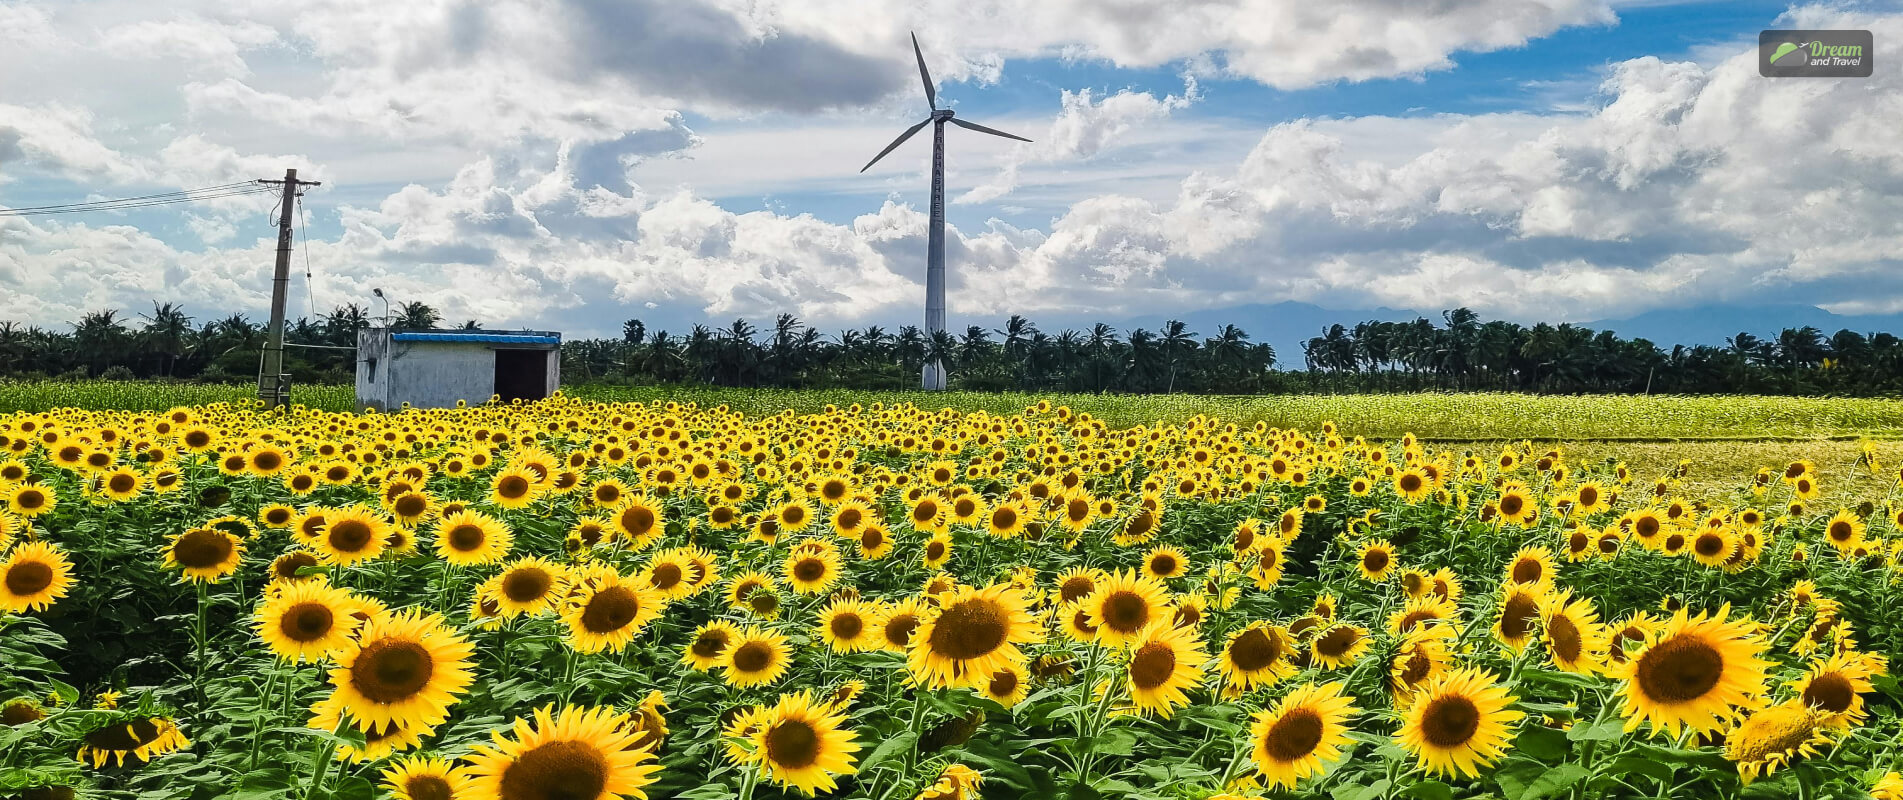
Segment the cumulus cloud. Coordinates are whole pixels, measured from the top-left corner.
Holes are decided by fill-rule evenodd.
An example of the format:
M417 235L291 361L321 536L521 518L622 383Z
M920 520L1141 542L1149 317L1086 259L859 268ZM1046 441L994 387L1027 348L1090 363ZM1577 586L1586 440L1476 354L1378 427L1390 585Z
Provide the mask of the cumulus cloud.
M968 191L952 202L960 204L986 203L1012 192L1018 186L1020 169L1027 164L1091 159L1102 152L1135 127L1187 107L1200 98L1194 76L1187 78L1183 94L1157 98L1153 93L1122 90L1093 100L1093 90L1062 91L1060 97L1061 110L1043 136L1015 148L999 173L990 180Z

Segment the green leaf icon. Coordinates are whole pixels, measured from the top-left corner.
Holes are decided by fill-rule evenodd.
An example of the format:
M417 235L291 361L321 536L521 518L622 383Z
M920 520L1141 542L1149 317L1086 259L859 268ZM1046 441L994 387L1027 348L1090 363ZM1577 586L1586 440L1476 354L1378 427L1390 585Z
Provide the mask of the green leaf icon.
M1784 42L1779 44L1770 58L1768 62L1775 64L1786 55L1801 50L1800 45L1789 42Z

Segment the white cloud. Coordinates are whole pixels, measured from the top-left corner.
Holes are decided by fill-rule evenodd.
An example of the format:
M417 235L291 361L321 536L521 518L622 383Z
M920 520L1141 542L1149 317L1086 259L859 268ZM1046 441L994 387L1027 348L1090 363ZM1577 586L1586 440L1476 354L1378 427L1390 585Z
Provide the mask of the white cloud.
M1008 194L1018 186L1020 168L1027 164L1089 159L1098 155L1138 125L1168 116L1200 99L1195 78L1187 77L1183 94L1158 98L1152 93L1123 90L1093 101L1093 92L1087 88L1076 92L1062 91L1060 97L1061 110L1044 135L1029 143L1016 146L998 175L958 197L952 202L963 204L986 203Z

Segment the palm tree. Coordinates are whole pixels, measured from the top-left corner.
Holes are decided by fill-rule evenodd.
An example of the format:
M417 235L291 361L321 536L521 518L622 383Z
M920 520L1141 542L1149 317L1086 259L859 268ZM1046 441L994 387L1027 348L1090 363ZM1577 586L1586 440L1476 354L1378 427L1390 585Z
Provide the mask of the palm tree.
M1179 369L1185 365L1196 350L1196 333L1187 330L1186 324L1176 320L1169 320L1165 324L1161 337L1161 344L1168 369L1168 381L1164 390L1172 394Z
M399 306L396 318L391 326L398 329L425 330L433 328L441 321L441 313L422 301L408 301Z
M181 307L174 303L159 304L155 300L153 314L141 315L147 322L140 335L146 346L161 357L163 365L161 374L170 378L177 360L185 351L192 333L192 318L184 313Z

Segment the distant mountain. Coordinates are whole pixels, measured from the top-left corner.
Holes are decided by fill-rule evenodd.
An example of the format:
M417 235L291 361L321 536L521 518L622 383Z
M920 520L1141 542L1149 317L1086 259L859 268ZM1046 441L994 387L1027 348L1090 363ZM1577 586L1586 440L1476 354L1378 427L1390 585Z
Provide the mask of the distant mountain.
M1681 310L1657 310L1626 318L1584 323L1588 328L1613 330L1623 338L1645 338L1667 350L1678 344L1724 346L1727 339L1743 332L1765 339L1773 339L1785 328L1817 327L1827 337L1844 328L1866 334L1885 331L1903 336L1903 314L1877 315L1839 315L1814 306L1791 304L1754 306L1707 306Z

